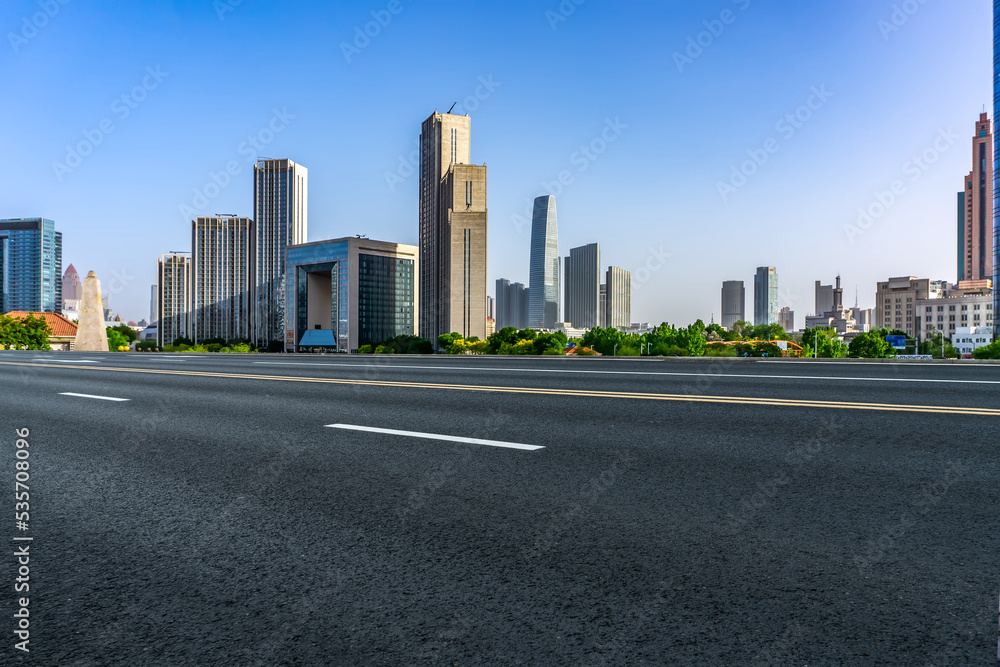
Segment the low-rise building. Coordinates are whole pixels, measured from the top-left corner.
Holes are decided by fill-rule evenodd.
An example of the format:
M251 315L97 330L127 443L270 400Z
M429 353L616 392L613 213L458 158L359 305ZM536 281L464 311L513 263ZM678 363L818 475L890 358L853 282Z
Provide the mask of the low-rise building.
M286 352L312 348L351 352L366 344L377 344L400 335L416 335L419 321L417 291L419 283L418 247L354 237L287 246L286 305Z
M992 327L958 327L952 338L952 344L960 355L964 357L971 357L974 351L979 348L989 346L993 341L993 331Z
M75 349L75 341L77 333L77 324L60 314L51 312L40 312L12 311L5 314L16 319L22 319L29 316L39 317L45 319L51 330L49 337L49 343L52 350L71 351Z

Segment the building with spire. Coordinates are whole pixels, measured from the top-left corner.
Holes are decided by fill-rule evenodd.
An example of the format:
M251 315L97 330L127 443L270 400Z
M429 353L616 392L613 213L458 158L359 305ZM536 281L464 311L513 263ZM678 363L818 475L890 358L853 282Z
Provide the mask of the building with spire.
M419 289L419 335L435 344L439 335L456 332L467 338L475 336L484 340L486 336L487 201L487 166L471 164L471 117L435 112L422 123L419 144L420 160L419 209L420 284Z
M982 113L975 127L975 134L972 141L973 169L965 178L963 191L958 193L958 238L957 257L958 281L991 279L993 275L994 251L994 240L992 220L994 207L993 178L994 173L992 124L987 113Z

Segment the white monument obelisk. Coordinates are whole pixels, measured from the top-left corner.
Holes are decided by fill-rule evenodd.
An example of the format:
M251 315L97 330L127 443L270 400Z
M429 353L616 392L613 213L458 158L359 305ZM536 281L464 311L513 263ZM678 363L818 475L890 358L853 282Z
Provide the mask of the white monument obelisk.
M75 345L75 351L105 352L109 350L105 324L100 282L94 271L90 271L83 282L83 295Z

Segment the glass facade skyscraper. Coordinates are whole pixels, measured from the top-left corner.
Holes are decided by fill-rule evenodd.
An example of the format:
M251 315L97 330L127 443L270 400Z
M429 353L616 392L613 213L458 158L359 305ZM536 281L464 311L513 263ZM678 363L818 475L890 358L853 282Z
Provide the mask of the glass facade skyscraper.
M534 200L530 249L528 326L537 329L553 329L559 320L559 262L556 205L555 196L541 196Z
M754 325L779 324L778 288L778 276L774 267L759 267L755 275L754 288Z
M54 221L42 218L0 220L0 313L15 311L40 312L60 312L63 307L62 284L62 234L56 231Z

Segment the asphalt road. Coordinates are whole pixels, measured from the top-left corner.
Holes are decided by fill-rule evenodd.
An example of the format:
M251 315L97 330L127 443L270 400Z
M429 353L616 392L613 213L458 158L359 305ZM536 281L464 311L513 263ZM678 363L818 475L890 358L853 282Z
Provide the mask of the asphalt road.
M350 357L0 352L0 517L0 537L11 545L3 562L0 664L77 665L682 665L935 665L990 664L997 647L997 601L1000 594L1000 366L671 360ZM16 429L30 429L30 529L14 527ZM17 558L13 551L30 544L30 654L15 650ZM486 444L441 440L360 428L488 440Z

